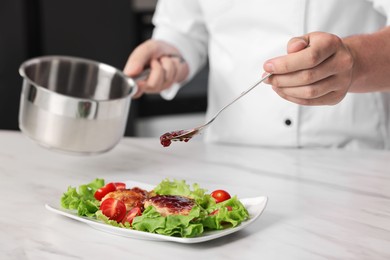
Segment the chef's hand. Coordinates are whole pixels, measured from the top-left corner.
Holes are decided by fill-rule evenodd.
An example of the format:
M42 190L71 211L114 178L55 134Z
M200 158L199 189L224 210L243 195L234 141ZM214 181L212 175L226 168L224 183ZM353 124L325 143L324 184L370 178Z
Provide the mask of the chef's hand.
M150 68L150 74L146 79L137 81L138 91L134 96L134 98L138 98L144 93L158 93L165 89L169 88L172 84L181 82L187 78L189 71L188 64L183 59L179 51L174 47L166 42L155 40L148 40L136 47L130 55L124 69L124 74L130 77L135 77L147 68Z
M352 78L352 70L354 62L353 56L348 48L339 37L328 33L318 32L314 32L300 37L292 38L289 42L287 48L287 55L271 59L265 62L264 69L266 72L274 74L265 82L272 85L273 90L281 97L292 102L302 105L334 105L340 102L344 98L350 87Z

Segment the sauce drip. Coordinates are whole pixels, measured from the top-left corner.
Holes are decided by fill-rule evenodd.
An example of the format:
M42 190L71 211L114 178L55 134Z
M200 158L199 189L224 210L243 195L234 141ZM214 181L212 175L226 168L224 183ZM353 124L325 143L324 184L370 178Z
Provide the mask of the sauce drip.
M188 142L194 135L198 133L198 131L193 131L180 130L176 131L168 132L160 136L160 144L161 142L162 146L167 147L173 142L171 141L181 141ZM178 136L182 136L180 137L178 139Z
M186 209L186 210L190 210L194 205L194 200L186 197L174 195L156 195L158 196L151 197L149 200L155 204L160 205L158 206L163 207L176 211L180 211Z

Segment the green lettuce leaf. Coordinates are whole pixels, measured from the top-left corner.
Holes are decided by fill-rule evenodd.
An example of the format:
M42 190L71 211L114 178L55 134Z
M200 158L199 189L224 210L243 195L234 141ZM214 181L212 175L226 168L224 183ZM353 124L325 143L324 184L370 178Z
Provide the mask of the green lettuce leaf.
M202 188L196 183L192 184L192 188L183 180L176 180L170 181L169 179L165 179L155 187L154 192L159 195L177 195L191 198L195 200L197 204L203 208L207 208L216 205L215 200L208 194L206 194L207 190Z
M238 226L242 222L249 218L249 214L247 210L244 206L238 199L236 195L228 200L219 203L214 206L208 208L207 211L209 214L204 218L202 219L202 223L205 229L214 230L218 230ZM216 211L214 210L219 210L216 214L210 216L210 213ZM228 210L228 207L231 207L232 211Z
M106 216L103 214L101 210L99 210L95 212L95 214L96 218L102 221L107 224L118 227L127 228L125 227L129 228L130 226L129 224L125 225L120 222L114 221L116 220L111 220Z
M61 200L61 206L66 209L77 210L79 216L85 216L94 217L95 213L99 208L100 202L94 198L94 194L98 188L105 186L104 179L99 179L97 178L88 184L80 185L77 190L75 187L68 187L68 190L62 195Z
M196 197L204 196L205 190L200 188L197 184L194 184L194 191L192 191L190 186L184 181L186 180L176 180L170 181L169 179L165 179L159 183L154 189L154 193L161 195L177 195L195 198Z
M133 229L143 231L171 236L186 237L192 237L197 236L203 233L203 225L196 220L200 218L201 214L201 208L198 206L194 206L190 213L186 216L178 215L169 215L165 217L161 216L161 214L156 211L154 207L150 206L145 209L142 215L134 218L132 225Z

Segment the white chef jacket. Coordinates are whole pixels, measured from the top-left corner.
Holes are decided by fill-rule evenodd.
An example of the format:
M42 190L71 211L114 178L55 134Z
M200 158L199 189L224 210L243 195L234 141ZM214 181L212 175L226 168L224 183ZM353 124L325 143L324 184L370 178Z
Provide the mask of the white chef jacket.
M390 0L223 0L159 0L153 21L156 26L152 38L163 40L172 44L178 48L190 66L190 79L205 64L208 56L210 71L209 76L207 120L221 108L257 81L262 75L262 65L267 59L286 54L287 41L291 38L315 31L324 31L343 37L354 34L374 32L390 23ZM223 112L205 132L205 141L247 145L289 147L321 147L355 149L359 148L390 149L390 93L348 94L339 104L332 106L301 106L285 100L278 96L269 85L261 84L254 90Z

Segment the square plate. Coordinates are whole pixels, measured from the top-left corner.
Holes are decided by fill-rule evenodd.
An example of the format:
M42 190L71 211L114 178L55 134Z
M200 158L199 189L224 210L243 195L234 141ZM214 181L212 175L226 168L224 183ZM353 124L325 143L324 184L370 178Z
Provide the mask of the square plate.
M198 243L208 241L234 233L245 228L255 221L262 213L266 206L268 198L264 196L249 198L239 199L247 209L249 213L249 219L243 222L235 228L228 228L224 230L208 231L199 236L191 238L187 238L175 237L135 230L111 226L101 221L86 217L78 216L76 211L64 209L59 204L60 198L57 203L48 204L44 205L47 209L57 214L65 216L87 224L88 225L98 230L117 235L131 238L162 241L171 241L181 243ZM155 187L153 185L130 181L126 181L126 187L138 187L149 191Z

